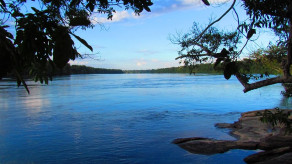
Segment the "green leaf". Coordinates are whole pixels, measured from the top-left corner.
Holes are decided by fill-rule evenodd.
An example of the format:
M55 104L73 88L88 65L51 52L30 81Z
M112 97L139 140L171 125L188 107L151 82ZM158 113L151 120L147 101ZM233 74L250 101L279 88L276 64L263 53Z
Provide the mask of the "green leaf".
M247 39L250 39L256 32L256 30L254 29L250 29L247 34Z
M215 68L219 65L217 64L221 64L219 63L224 59L222 58L217 58L216 63L215 61L214 68Z
M40 11L34 7L31 7L31 8L35 13L39 13Z
M21 84L21 82L24 86L28 94L30 93L30 92L27 85L25 81L18 71L19 70L14 69L14 74L15 72L17 79L17 83L19 87Z
M83 39L76 35L72 33L69 33L72 35L85 46L92 51L93 51L93 48Z
M94 4L92 3L88 3L86 6L86 8L89 8L92 13L94 9Z
M15 10L12 14L13 17L24 17L24 14L21 13L17 10Z
M144 8L147 12L151 12L150 8L148 6L144 6Z
M5 8L6 6L6 2L5 4L4 0L0 0L1 5Z
M227 57L228 53L229 55L229 50L228 52L224 47L220 53L220 56L225 57Z
M202 0L205 5L210 6L210 2L209 4L208 0Z
M230 78L232 74L230 70L231 69L226 69L225 67L224 72L224 77L226 80L230 79Z
M87 19L89 18L82 16L84 17L77 17L70 19L70 21L69 25L72 26L89 26L91 24L90 20Z
M237 67L235 62L231 62L227 64L224 69L224 75L225 79L228 79L226 80L230 79L231 76L237 72Z

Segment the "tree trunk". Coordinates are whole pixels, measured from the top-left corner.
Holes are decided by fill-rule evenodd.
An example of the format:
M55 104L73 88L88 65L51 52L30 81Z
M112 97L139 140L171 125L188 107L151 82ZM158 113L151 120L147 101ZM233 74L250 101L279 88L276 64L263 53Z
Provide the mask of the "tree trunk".
M289 19L289 37L287 42L288 50L287 54L287 58L282 64L284 76L283 77L279 76L277 77L264 80L249 84L245 79L246 78L239 73L236 73L235 75L240 82L244 87L244 90L242 91L247 92L256 89L266 86L278 83L292 83L292 78L290 70L290 68L292 61L292 0L290 0L290 5L289 3L288 11L287 15Z
M292 8L292 1L290 0L290 3L288 8L288 12L287 14L289 18L289 25L290 27L289 32L288 45L288 49L287 60L285 64L283 69L284 77L287 78L290 76L291 76L290 69L290 67L292 59L292 10L291 12Z
M291 25L292 18L290 18L289 25L290 25L289 36L288 42L288 46L287 61L286 59L284 67L283 69L284 77L287 78L290 76L291 76L290 69L290 67L292 59L292 23Z

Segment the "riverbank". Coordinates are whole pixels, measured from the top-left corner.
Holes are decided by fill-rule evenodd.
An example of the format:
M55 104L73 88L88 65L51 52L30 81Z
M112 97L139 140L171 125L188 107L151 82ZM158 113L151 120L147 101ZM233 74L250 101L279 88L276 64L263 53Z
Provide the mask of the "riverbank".
M199 154L209 155L226 152L232 149L236 149L257 150L259 149L264 151L248 156L243 160L247 163L291 163L292 159L292 134L286 134L281 125L274 127L268 124L260 122L260 116L258 116L264 112L264 110L257 110L259 111L254 111L242 113L238 121L231 124L225 123L219 123L215 125L218 128L230 128L230 135L234 136L238 140L218 140L207 138L196 137L190 138L180 138L173 141L176 144L182 148L192 153ZM272 109L271 112L275 112L275 109ZM285 110L285 112L292 111L290 110ZM291 115L289 119L292 119Z

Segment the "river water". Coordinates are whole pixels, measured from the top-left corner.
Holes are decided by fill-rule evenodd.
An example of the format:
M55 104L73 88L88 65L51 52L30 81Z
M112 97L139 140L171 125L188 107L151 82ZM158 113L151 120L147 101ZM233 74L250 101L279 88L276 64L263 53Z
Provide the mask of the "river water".
M200 155L192 154L171 143L174 139L184 137L206 137L218 139L235 139L228 135L228 129L215 129L214 124L220 122L226 122L230 123L238 119L241 112L278 107L283 108L291 108L292 100L284 98L280 93L283 89L280 84L263 88L246 93L242 92L243 88L235 78L226 81L222 75L208 75L200 74L195 76L187 74L117 74L113 75L99 74L97 75L76 75L57 77L48 85L42 85L28 81L31 94L27 94L24 88L17 88L14 81L0 81L0 163L25 163L29 164L56 163L168 163L244 163L242 159L255 151L233 150L222 154L210 155Z

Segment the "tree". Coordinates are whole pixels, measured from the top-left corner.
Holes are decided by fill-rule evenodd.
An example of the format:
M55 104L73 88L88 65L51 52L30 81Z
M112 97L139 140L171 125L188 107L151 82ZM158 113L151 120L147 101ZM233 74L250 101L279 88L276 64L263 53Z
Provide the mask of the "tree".
M210 61L215 63L215 68L220 64L222 65L224 72L224 78L229 79L233 74L237 78L244 87L244 92L248 92L248 91L269 85L279 83L292 83L292 79L290 70L292 59L292 0L241 0L242 5L244 8L249 19L241 23L239 16L234 6L238 0L233 0L232 4L226 12L219 18L211 23L205 28L199 28L199 24L195 23L191 32L174 39L174 42L180 45L181 49L177 58L189 66L192 66L200 62ZM250 83L250 78L255 77L245 73L244 68L240 64L239 57L246 45L251 39L257 30L265 28L272 29L279 38L278 45L282 47L282 55L286 57L281 62L282 75L272 78L268 78L256 82ZM230 12L234 12L237 17L237 29L232 32L220 31L213 25L218 22ZM246 39L244 45L239 49L238 47L242 40L242 37ZM206 0L202 1L207 5L211 4Z
M39 6L29 9L29 5L31 5L32 1L28 2L25 0L0 0L0 53L0 79L9 73L14 73L19 87L22 83L29 92L26 84L22 76L23 71L28 71L31 76L37 81L48 83L48 81L51 77L47 69L47 62L53 67L63 68L68 62L82 56L76 48L72 36L93 52L93 48L82 38L73 33L78 29L84 29L93 27L94 25L90 19L94 13L100 13L107 14L109 20L115 11L115 7L122 7L126 10L133 9L136 14L140 14L144 10L150 12L151 0L64 0L39 0L34 3ZM15 36L6 29L13 25L15 29ZM13 23L9 22L13 19Z
M262 48L255 51L250 54L250 59L254 61L255 63L255 65L259 65L263 66L262 70L264 70L266 74L281 75L283 75L282 67L281 65L282 61L286 59L287 55L287 51L286 51L285 47L278 45L280 46L274 45L270 45L270 46L266 48Z

